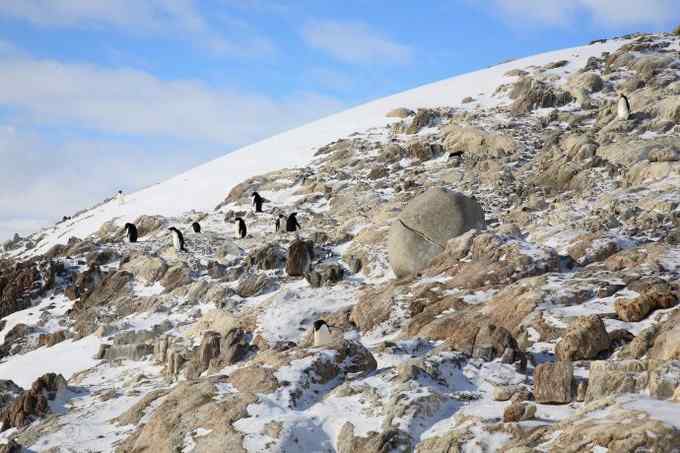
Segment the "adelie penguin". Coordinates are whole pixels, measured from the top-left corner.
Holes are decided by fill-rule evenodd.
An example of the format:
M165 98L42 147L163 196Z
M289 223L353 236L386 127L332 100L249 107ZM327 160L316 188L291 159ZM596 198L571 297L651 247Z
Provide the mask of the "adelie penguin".
M318 320L313 323L314 337L314 347L318 347L323 346L330 344L333 340L330 333L330 328L324 320Z
M285 218L286 217L282 214L279 214L275 222L275 232L278 233L280 232L281 228L281 223Z
M245 221L241 217L237 217L235 220L235 229L236 237L242 239L246 237L247 233L247 229Z
M630 105L628 99L624 94L620 94L618 102L617 115L618 119L624 121L629 119L631 112Z
M264 201L264 198L260 196L258 192L253 192L251 196L252 196L253 200L252 204L254 208L256 213L261 213L262 211L262 205Z
M169 230L171 232L173 240L173 244L175 248L176 252L177 251L187 252L184 246L184 239L182 234L178 229L174 227L170 227Z
M128 242L133 243L137 242L138 234L137 229L135 225L131 223L126 223L125 226L125 231L128 241Z
M288 216L288 217L286 221L286 231L289 232L295 232L302 227L300 225L298 222L297 217L297 213L293 213Z
M195 233L200 233L201 231L201 227L199 223L197 222L193 222L192 224L192 228Z

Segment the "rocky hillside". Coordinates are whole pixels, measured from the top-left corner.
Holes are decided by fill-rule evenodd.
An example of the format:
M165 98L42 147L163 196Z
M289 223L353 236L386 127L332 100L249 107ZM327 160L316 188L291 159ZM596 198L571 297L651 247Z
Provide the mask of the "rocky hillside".
M280 156L262 167L229 173L227 187L199 179L229 165L226 159L129 197L128 206L111 201L44 231L5 243L0 270L0 451L235 452L447 453L454 452L680 452L680 35L655 34L629 36L511 63L373 103L316 124L311 141L294 142L306 128L278 137L286 153L299 145L301 154ZM182 185L213 191L199 211L182 204L192 194L182 194L172 209L151 196ZM296 212L303 229L298 234L273 231L276 216ZM321 319L331 326L329 341L315 345L313 323ZM629 96L632 113L628 119L617 118L618 92ZM183 230L187 252L176 252L167 228ZM267 199L263 213L252 213L249 197L256 190ZM140 242L126 243L123 223L136 223ZM234 239L234 218L244 217L249 235ZM276 155L276 139L259 144ZM201 233L192 232L193 221L201 223ZM344 123L328 132L333 120ZM380 120L368 115L380 108ZM284 161L289 167L266 168Z

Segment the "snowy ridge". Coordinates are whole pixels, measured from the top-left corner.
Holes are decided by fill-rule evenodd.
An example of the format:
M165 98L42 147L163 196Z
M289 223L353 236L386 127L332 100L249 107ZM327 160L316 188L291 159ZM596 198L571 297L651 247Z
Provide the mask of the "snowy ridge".
M504 101L492 96L495 89L513 78L504 76L509 70L542 65L559 60L569 60L569 64L555 72L571 71L583 66L589 57L598 56L603 52L612 52L629 41L618 39L602 43L550 52L513 61L426 85L365 104L280 134L240 149L155 185L126 196L125 204L121 205L114 200L80 215L74 219L46 230L46 237L34 251L41 254L55 244L64 243L72 236L83 238L95 232L105 222L115 218L121 225L142 215L176 216L192 210L210 211L223 200L233 187L247 178L283 168L300 166L309 162L318 148L352 133L384 126L395 120L384 116L392 109L403 107L411 109L442 106L461 106L461 100L470 95L478 101L467 106L492 107Z

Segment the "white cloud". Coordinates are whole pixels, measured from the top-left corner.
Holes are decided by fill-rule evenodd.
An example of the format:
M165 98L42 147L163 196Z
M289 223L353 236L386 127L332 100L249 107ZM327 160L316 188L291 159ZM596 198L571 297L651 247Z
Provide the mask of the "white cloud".
M571 0L567 1L555 0L493 0L493 4L512 19L517 20L533 19L544 23L566 25L582 19L578 16L585 13L594 22L607 26L663 24L672 19L680 19L680 9L677 0Z
M135 35L158 35L169 38L182 39L191 39L202 47L218 54L225 54L241 56L258 56L271 54L274 50L274 45L269 39L248 28L247 33L227 28L219 28L210 24L194 0L3 0L0 4L0 16L24 20L40 26L51 27L101 28L112 27Z
M227 89L216 88L197 81L182 80L176 81L162 80L146 72L130 69L106 69L92 65L63 63L54 61L12 57L4 59L0 58L0 104L10 105L30 119L50 124L65 124L110 133L205 141L223 145L243 145L341 109L342 104L333 99L312 93L298 93L279 99Z
M340 60L349 63L396 63L401 64L409 62L412 56L412 51L410 47L398 43L373 30L367 24L350 22L342 22L327 20L309 21L303 28L302 35L306 43L311 47L325 51Z

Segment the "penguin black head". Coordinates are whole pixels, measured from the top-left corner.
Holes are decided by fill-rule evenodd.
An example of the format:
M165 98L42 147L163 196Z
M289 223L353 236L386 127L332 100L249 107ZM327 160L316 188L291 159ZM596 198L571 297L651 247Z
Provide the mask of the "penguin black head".
M131 223L126 223L125 226L125 230L127 230L134 227L135 226Z
M327 323L323 320L320 319L316 321L313 324L314 331L318 331L320 329L324 326L328 327Z
M168 230L174 232L178 232L178 230L174 227L169 227Z

